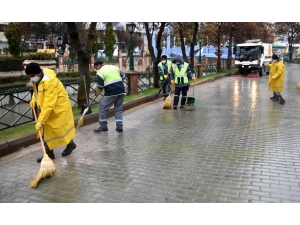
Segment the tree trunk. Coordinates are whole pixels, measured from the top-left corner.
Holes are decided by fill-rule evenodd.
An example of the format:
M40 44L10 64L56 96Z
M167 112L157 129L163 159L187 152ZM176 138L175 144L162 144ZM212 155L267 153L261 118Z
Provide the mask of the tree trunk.
M199 25L198 22L196 22L194 23L195 27L194 25L193 39L191 43L189 44L191 45L190 52L190 65L189 63L192 72L194 73L194 63L195 65L194 58L194 54L195 56L194 47L196 42L197 44L197 34ZM201 50L201 48L199 53L200 55Z
M227 64L227 69L230 70L231 68L232 54L232 31L230 34L228 49L228 53Z
M181 45L182 55L184 62L188 62L187 63L189 62L186 55L185 46L183 34L182 28L182 24L181 22L177 23L179 24L179 33Z
M154 51L154 49L152 45L152 38L154 26L152 26L152 35L150 35L149 27L149 23L145 21L144 25L146 30L146 34L148 43L148 49L150 53L151 58L153 65L153 71L154 83L154 87L159 88L160 86L158 70L158 65L160 61L160 57L162 52L161 46L160 44L163 31L166 23L164 22L161 23L158 34L156 40L156 47L158 52L156 57Z
M89 69L90 63L90 54L91 50L94 40L94 36L96 28L96 22L91 23L89 32L87 42L85 46L81 46L80 41L79 35L76 24L75 22L67 22L70 39L70 43L72 47L76 52L77 53L78 65L78 70L81 75L80 78L80 82L77 99L78 104L77 107L81 109L82 104L86 104L90 101L86 98L86 94L85 90L87 90L87 96L89 96L90 84L91 84L90 67ZM85 78L86 87L84 87L84 81L83 76L84 74Z

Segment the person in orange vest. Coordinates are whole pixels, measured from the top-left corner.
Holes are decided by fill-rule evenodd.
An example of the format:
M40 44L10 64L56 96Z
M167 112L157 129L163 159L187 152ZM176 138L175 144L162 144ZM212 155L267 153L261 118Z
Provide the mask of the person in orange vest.
M173 103L173 109L176 110L179 102L180 94L182 95L180 104L180 108L184 108L185 106L188 91L190 86L188 78L189 79L193 79L195 82L196 80L195 74L192 74L191 70L188 63L184 62L182 56L178 55L174 58L170 75L171 83L173 86L175 83L175 91Z

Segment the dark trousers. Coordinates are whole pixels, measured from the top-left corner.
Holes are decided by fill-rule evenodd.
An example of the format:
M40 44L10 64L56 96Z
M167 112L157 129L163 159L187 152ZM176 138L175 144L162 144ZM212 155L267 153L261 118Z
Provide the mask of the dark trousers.
M160 83L163 93L164 97L166 97L170 95L171 87L170 81L166 82L168 81L163 82L165 81L161 81L161 85Z
M189 86L180 87L176 87L175 85L175 91L173 105L176 106L177 106L179 101L180 95L180 94L182 95L181 100L181 106L184 106L186 102L187 93L189 89Z

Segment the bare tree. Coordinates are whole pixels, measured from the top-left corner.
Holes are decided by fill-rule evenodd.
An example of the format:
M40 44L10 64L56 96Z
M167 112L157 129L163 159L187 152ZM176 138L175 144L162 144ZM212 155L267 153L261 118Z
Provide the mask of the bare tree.
M198 22L194 22L194 27L193 38L190 44L190 64L189 62L191 70L194 71L194 52L195 54L194 49L195 43L197 43L197 36L198 32L199 24ZM201 51L201 50L200 48L199 51L199 55Z
M288 41L289 49L289 59L292 60L293 46L293 44L300 32L300 23L298 22L277 22L276 24L275 22L275 27L276 33L281 41Z
M156 23L154 22L149 24L148 22L145 22L144 25L146 32L147 39L148 43L148 49L150 53L150 56L153 63L154 84L154 87L158 88L159 87L159 83L158 64L159 64L162 51L161 44L161 40L164 30L164 29L167 24L166 22ZM155 56L154 47L153 49L152 42L152 36L154 32L152 32L156 29L158 29L158 33L156 38L156 42L157 56ZM151 29L151 33L150 31Z
M67 22L68 29L70 40L71 46L75 51L77 53L78 65L78 69L80 74L84 74L85 75L86 85L86 90L90 90L90 86L91 80L89 64L90 66L90 54L91 50L94 40L94 35L96 30L96 26L97 22L92 22L90 25L89 31L87 37L88 35L85 45L81 44L81 43L79 35L79 31L78 33L76 22ZM86 98L84 84L83 80L83 76L80 76L80 85L79 87L77 100L78 102L78 108L80 108L82 104L86 104L88 100Z

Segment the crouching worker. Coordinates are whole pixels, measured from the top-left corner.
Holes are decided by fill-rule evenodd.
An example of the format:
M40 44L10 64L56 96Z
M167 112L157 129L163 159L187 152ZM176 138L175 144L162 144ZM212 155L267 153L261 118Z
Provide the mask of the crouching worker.
M41 130L46 152L51 159L55 159L54 148L60 146L67 146L62 153L62 156L70 155L77 145L72 141L75 137L75 127L72 109L68 95L64 86L56 76L56 74L53 70L45 68L41 69L39 64L32 62L27 65L25 69L26 74L29 76L33 84L34 93L30 102L30 106L33 110L37 109L39 113L35 127L37 131ZM39 157L36 162L40 163L43 157Z

